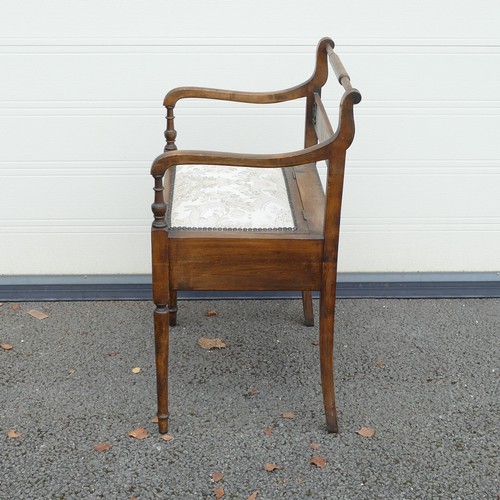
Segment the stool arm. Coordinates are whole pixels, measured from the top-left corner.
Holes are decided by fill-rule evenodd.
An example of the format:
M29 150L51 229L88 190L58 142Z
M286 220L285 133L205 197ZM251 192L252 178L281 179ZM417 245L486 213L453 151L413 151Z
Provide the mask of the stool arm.
M168 151L158 156L153 162L151 169L151 175L157 177L165 174L166 171L173 166L194 164L205 165L236 166L262 168L275 168L296 166L311 163L329 158L331 140L302 150L292 152L277 154L243 154L213 151L191 150L178 150Z

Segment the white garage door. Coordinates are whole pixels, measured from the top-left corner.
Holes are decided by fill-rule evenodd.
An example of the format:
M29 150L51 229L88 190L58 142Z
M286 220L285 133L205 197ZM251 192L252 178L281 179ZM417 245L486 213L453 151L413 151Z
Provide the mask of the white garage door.
M163 150L164 111L161 105L165 92L177 85L197 85L254 90L274 90L300 83L312 73L315 45L322 36L331 36L364 101L357 108L357 136L348 156L340 263L341 272L483 272L500 270L500 40L497 36L500 5L495 1L471 2L451 0L414 2L388 1L218 1L107 1L27 0L23 2L1 2L0 75L0 275L90 275L149 274L149 237L152 182L148 172L152 159ZM303 102L294 102L272 109L220 103L183 102L178 109L178 147L276 152L302 147ZM335 101L327 95L327 104L334 109Z

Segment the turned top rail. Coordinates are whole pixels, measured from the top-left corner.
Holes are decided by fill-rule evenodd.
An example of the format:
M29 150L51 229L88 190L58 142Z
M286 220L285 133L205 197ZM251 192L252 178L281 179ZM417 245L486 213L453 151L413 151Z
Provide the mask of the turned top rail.
M350 78L347 72L338 55L334 51L332 46L328 45L327 44L326 48L330 63L333 70L339 82L344 88L347 91L351 90L352 86L350 82Z

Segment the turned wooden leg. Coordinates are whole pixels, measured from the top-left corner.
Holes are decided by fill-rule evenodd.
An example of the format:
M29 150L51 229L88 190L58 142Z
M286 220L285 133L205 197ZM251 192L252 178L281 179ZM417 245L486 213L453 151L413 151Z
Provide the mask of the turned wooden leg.
M168 366L169 344L169 307L170 299L169 294L170 288L169 269L168 234L165 216L167 207L164 198L163 175L155 175L155 200L152 206L154 217L151 236L152 250L152 284L153 300L156 306L154 313L154 327L158 409L157 413L158 419L159 433L166 433L168 429Z
M169 294L170 298L169 305L169 325L173 327L174 326L176 326L177 322L177 310L178 312L177 303L177 290L171 289Z
M334 331L335 291L334 285L325 288L321 291L320 300L320 357L321 379L324 406L328 432L337 434L338 428L336 410L334 384L334 368L333 364Z
M314 326L314 317L312 297L312 291L308 290L302 292L302 298L304 318L304 322L306 326Z
M155 347L156 361L157 389L158 407L158 413L157 411L159 432L165 434L168 430L168 366L169 344L169 313L168 306L158 306L154 312Z

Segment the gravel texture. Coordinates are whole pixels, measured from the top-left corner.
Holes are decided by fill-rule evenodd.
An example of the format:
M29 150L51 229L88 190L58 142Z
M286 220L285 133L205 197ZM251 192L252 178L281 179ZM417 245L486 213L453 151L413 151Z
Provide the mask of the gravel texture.
M8 302L0 306L0 344L12 344L13 350L0 350L0 499L214 499L216 488L224 488L224 499L245 499L258 490L257 499L497 499L500 492L498 459L500 420L499 368L500 299L442 300L338 300L336 319L336 384L340 431L338 436L326 434L319 381L317 327L303 327L300 300L180 301L178 326L171 329L170 382L170 442L163 441L151 420L155 413L155 376L152 327L152 304L145 302L22 303L15 311ZM222 338L226 349L207 351L197 346L198 337ZM127 433L140 426L150 433L144 441L131 438ZM373 438L362 437L355 432L364 426L376 429ZM50 315L41 321L27 314L30 309L38 309ZM309 463L316 454L328 460L323 469ZM109 451L99 453L93 448L104 441L113 445ZM270 473L263 469L267 462L282 467ZM212 482L212 473L219 471L223 476L219 483ZM22 434L16 438L6 437L11 428ZM283 419L283 412L294 412L294 419Z

